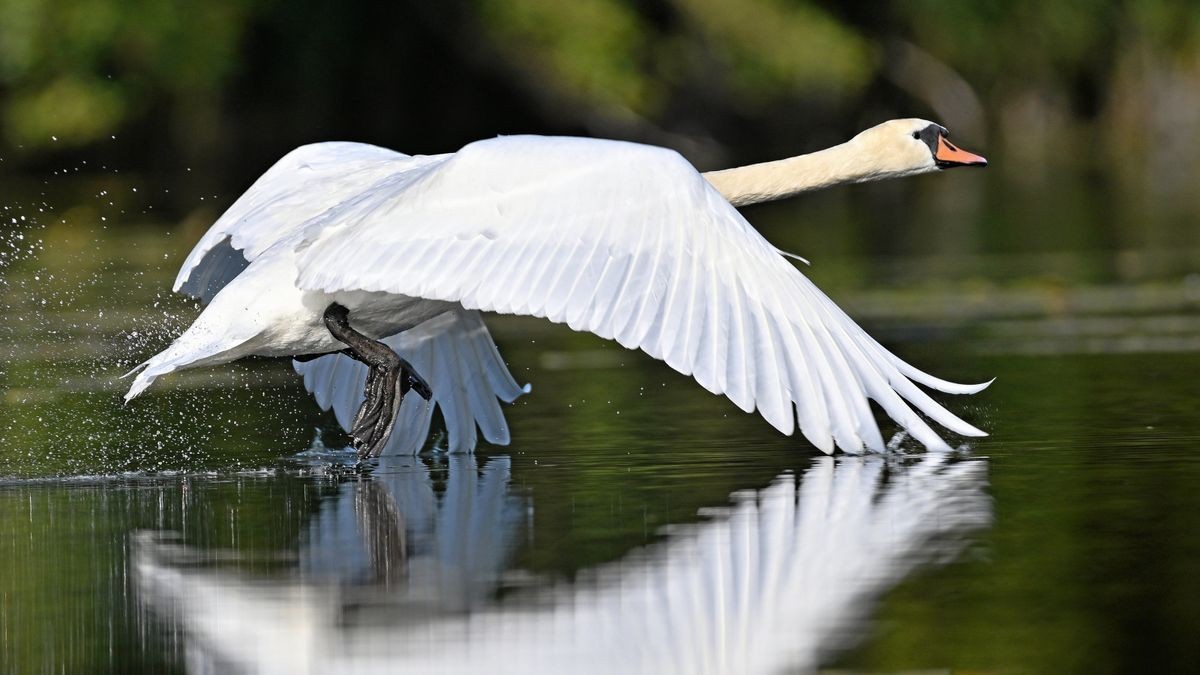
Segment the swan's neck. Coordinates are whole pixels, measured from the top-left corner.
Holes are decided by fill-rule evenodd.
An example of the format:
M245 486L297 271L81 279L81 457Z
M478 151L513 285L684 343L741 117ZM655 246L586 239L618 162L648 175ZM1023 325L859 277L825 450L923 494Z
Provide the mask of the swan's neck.
M854 142L850 141L821 151L781 160L704 173L704 177L735 207L784 198L807 191L848 183L857 183L885 178L891 174L874 161L871 153L858 152Z

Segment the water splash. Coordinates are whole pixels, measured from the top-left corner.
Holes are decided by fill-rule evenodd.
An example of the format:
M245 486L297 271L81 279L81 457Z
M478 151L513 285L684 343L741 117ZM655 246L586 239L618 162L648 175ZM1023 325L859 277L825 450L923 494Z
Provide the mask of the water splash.
M117 377L180 334L199 311L195 304L168 292L176 256L162 253L163 225L153 220L154 202L136 179L86 162L55 170L39 185L20 184L9 188L35 198L0 202L0 317L0 341L6 348L0 359L0 476L19 477L121 474L125 472L184 471L212 468L236 470L252 467L301 447L299 435L275 428L297 425L297 406L281 404L294 380L285 364L253 364L179 378L158 395L125 407L119 397L127 385ZM282 450L252 442L268 433L285 441ZM269 371L264 387L256 371ZM243 459L238 444L253 450Z

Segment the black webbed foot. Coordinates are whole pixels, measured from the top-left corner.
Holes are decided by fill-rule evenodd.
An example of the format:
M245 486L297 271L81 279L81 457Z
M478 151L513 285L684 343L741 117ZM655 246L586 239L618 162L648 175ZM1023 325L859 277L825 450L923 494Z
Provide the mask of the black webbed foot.
M355 330L348 323L348 309L334 302L325 310L324 321L333 336L350 347L344 353L368 366L368 375L364 389L364 400L356 414L350 430L353 445L360 459L379 456L391 436L404 395L411 389L428 401L433 394L428 384L415 370L410 363L403 359L384 343L372 339Z

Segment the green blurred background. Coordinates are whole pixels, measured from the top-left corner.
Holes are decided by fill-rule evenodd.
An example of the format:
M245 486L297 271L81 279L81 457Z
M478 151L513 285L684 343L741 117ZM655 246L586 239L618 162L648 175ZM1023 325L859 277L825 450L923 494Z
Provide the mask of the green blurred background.
M184 223L183 240L192 240L266 167L296 145L321 140L366 141L414 154L452 151L475 139L510 133L582 134L673 146L704 170L787 156L831 145L887 118L922 116L945 124L959 143L993 160L985 175L940 182L933 177L865 190L847 190L750 210L751 219L771 235L773 222L803 219L811 229L772 237L818 261L841 255L960 255L958 277L1064 283L1175 278L1197 266L1200 143L1200 4L1178 1L957 2L926 0L839 3L798 0L554 0L351 3L263 0L215 0L199 3L111 0L0 0L0 198L18 203L50 177L99 178L100 182L51 181L51 209L76 210L60 222L77 229L101 224ZM894 281L858 267L829 278L858 287ZM1070 259L997 260L996 256L1065 253ZM108 205L125 217L101 219ZM931 277L946 279L956 270L938 269ZM107 187L106 200L88 199Z
M181 211L207 190L240 188L268 163L299 143L331 139L361 140L418 153L445 152L477 138L512 132L570 133L631 139L676 147L704 168L769 158L840 141L856 130L892 116L926 116L948 125L960 141L995 158L992 170L1013 181L1043 187L1064 169L1112 184L1132 208L1192 212L1200 205L1191 188L1200 167L1200 5L1180 1L1104 2L1099 0L832 2L796 0L554 0L351 3L263 0L211 0L200 4L130 0L3 0L0 4L0 109L5 170L26 173L102 158L127 170L159 174L200 173L169 205Z
M673 146L704 170L787 156L837 143L884 118L922 116L945 124L959 143L993 160L983 177L932 179L849 190L753 209L750 218L770 235L774 222L803 219L810 229L780 233L774 240L819 261L842 255L958 255L961 269L932 269L934 278L973 276L990 282L1029 279L1046 282L1175 280L1196 267L1200 117L1200 4L1181 1L982 1L816 2L805 0L552 0L356 3L262 0L212 0L202 3L108 0L0 0L0 197L10 204L48 188L52 207L69 227L184 223L183 241L193 239L266 167L296 145L321 140L366 141L414 154L449 152L475 139L511 133L582 134ZM894 281L858 267L829 278L857 287ZM1060 253L1070 258L1002 259L996 256Z

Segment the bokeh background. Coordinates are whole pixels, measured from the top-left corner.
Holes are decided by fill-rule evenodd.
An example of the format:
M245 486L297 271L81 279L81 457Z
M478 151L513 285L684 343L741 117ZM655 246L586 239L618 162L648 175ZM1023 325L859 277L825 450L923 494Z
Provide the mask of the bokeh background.
M330 139L365 140L414 153L446 152L474 139L513 132L571 133L629 139L676 147L705 169L817 148L888 117L921 115L943 122L962 141L993 156L992 179L1017 184L1031 195L1063 197L1063 175L1088 184L1104 183L1111 201L1090 215L1113 214L1112 207L1160 215L1195 212L1199 198L1190 189L1200 169L1200 7L1181 1L961 2L914 0L886 3L795 0L583 0L567 3L549 0L356 3L262 0L218 0L202 3L108 0L4 0L0 5L0 108L5 171L31 175L88 160L155 177L193 171L187 189L162 202L182 214L207 190L238 190L272 160L299 143ZM1109 233L1098 245L1132 245L1147 235ZM1074 230L1100 235L1102 217Z
M184 373L125 408L117 375L162 347L196 315L195 305L168 292L177 265L203 231L271 163L298 144L327 140L367 141L409 153L446 153L479 138L512 133L581 134L675 147L703 170L777 158L830 146L886 118L919 116L941 122L962 146L989 157L990 167L835 189L744 211L774 244L813 260L804 271L891 349L937 375L966 382L1001 377L989 391L950 406L995 434L974 447L990 464L996 524L960 564L916 577L887 598L867 643L837 663L870 671L936 668L1021 672L1179 672L1200 660L1193 627L1200 625L1197 382L1200 360L1200 3L1182 1L904 0L890 3L795 0L496 0L366 3L301 0L0 0L0 496L0 672L123 672L168 669L125 592L125 533L132 527L180 528L195 542L271 552L295 542L331 486L228 473L276 466L298 451L342 438L279 360ZM810 461L808 452L647 357L544 322L491 318L497 342L536 394L511 409L512 451L514 480L536 500L529 544L517 563L540 573L570 575L655 538L657 530ZM182 474L181 487L112 486L96 476L161 474Z
M1197 267L1200 143L1200 5L1179 0L1024 2L741 0L552 0L356 3L262 0L215 0L203 3L109 0L1 0L0 9L0 196L13 207L34 193L74 232L96 227L181 226L174 257L274 160L299 144L323 140L362 140L414 154L452 151L475 139L510 133L582 134L673 146L705 171L828 147L885 118L919 116L942 122L959 143L993 160L986 172L840 190L749 210L750 216L776 243L822 263L812 273L818 280L848 288L965 282L987 308L1024 303L1064 310L1063 287L1095 283L1179 282ZM915 264L909 270L879 258L898 254ZM996 294L998 285L1026 295Z
M1110 260L1054 261L1028 273L1130 276L1145 272L1146 258L1197 248L1196 228L1184 226L1200 209L1200 196L1193 188L1200 168L1200 6L1184 1L949 2L938 0L848 3L799 0L627 0L346 3L218 0L203 3L109 0L5 0L0 3L0 169L9 195L57 171L85 177L119 169L126 181L141 178L152 192L118 197L171 221L192 216L200 228L277 157L301 143L334 139L366 141L412 153L447 152L478 138L511 133L585 134L674 146L703 170L768 159L827 146L888 117L923 116L948 125L959 142L993 159L986 178L940 184L932 206L910 195L920 189L910 183L868 192L843 191L821 203L866 210L850 229L820 230L821 218L809 218L822 246L797 238L811 257L847 252L984 254L1124 251ZM941 208L935 231L903 227L928 216L921 207ZM76 224L98 219L85 209Z

